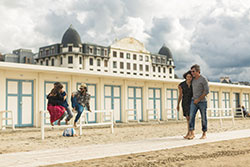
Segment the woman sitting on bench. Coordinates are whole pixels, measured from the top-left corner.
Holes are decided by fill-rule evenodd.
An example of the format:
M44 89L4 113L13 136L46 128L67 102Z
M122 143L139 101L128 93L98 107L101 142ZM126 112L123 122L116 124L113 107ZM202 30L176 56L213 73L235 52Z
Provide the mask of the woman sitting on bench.
M63 85L62 84L58 84L53 88L47 97L48 101L47 111L48 110L50 114L50 122L53 127L56 120L58 120L58 125L60 125L61 118L63 118L64 117L66 113L65 114L65 109L64 107L60 105L63 101L65 99L61 96L60 91L63 87Z

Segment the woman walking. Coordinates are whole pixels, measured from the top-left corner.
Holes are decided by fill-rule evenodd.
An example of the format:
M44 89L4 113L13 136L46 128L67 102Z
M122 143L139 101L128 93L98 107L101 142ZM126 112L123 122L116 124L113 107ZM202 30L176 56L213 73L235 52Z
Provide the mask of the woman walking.
M193 94L192 91L192 84L191 86L192 80L192 76L191 71L189 71L184 74L183 75L184 79L185 77L185 81L181 82L178 87L179 92L177 108L177 111L179 111L179 105L181 100L182 100L182 104L183 116L186 117L187 121L187 128L188 130L186 136L183 137L186 139L187 139L190 134L189 133L189 128L190 110L190 106Z

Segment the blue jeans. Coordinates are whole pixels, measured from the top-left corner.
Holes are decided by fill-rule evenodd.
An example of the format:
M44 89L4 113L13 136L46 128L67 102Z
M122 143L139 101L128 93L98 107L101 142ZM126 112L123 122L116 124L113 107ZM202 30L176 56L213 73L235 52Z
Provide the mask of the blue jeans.
M77 122L79 119L84 109L84 107L78 103L76 97L71 97L72 107L76 109L77 113L77 115L74 121L75 122Z
M189 130L194 130L195 128L195 120L196 114L199 108L201 116L201 119L202 127L202 131L205 132L207 131L207 103L206 101L202 102L199 102L199 103L195 105L194 102L194 100L192 100L190 106L190 115L189 126Z

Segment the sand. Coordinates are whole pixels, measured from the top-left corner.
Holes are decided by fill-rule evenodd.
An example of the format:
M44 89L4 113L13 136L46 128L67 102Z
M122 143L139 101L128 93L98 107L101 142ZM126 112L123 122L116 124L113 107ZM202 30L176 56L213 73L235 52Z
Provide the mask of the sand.
M141 140L149 138L163 137L170 136L185 135L186 131L186 122L163 122L159 123L153 122L154 123L128 124L117 125L115 128L115 133L111 134L109 128L91 128L83 129L83 135L76 137L63 137L62 135L63 129L45 130L45 140L41 140L41 134L40 129L32 128L25 128L19 129L14 132L10 130L0 131L0 153L2 154L14 152L20 152L38 150L44 150L56 148L65 148L75 146L80 146L94 144L103 144L130 141ZM241 139L235 140L193 146L189 147L151 152L125 156L77 162L70 163L63 166L82 166L79 164L90 166L186 166L185 164L196 166L211 166L215 165L211 162L223 161L219 159L227 159L223 162L228 162L229 159L238 163L239 159L245 166L249 158L244 158L250 155L249 139ZM224 120L222 129L218 120L209 120L208 125L208 133L245 129L250 129L250 119L236 119L234 128L231 120ZM201 128L200 121L196 121L196 133L201 133ZM233 162L226 165L222 164L221 166L233 165Z

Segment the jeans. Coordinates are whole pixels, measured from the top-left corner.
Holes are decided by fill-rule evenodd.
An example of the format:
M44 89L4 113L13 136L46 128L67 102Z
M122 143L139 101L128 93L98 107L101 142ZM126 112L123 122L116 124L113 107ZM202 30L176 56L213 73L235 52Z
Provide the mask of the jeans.
M202 127L202 131L205 132L207 131L207 103L206 101L202 102L197 103L199 104L194 104L194 100L192 100L190 106L190 115L189 126L189 130L194 130L195 128L195 120L196 114L199 108L201 116L201 119Z
M59 120L63 120L63 119L66 115L66 113L67 112L68 115L66 119L68 122L73 116L73 114L69 107L67 107L66 109L65 107L66 111L62 116L61 116Z
M75 122L77 122L81 116L82 113L84 109L84 107L78 103L76 97L72 97L71 99L72 105L72 107L76 109L77 113L76 117L74 121Z
M66 110L68 115L66 119L68 122L73 116L73 114L69 107L67 107Z

